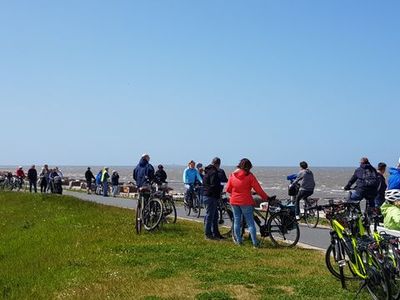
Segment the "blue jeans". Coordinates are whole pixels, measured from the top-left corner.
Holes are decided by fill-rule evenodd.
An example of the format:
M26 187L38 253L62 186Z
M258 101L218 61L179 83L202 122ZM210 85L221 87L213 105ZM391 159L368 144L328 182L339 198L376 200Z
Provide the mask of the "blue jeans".
M237 243L242 243L242 228L241 224L242 216L243 215L247 224L249 230L253 245L257 245L258 243L256 235L256 230L253 213L254 207L252 206L244 206L232 205L234 217L234 232L235 238Z
M209 237L213 236L217 237L221 235L220 234L218 228L218 222L217 203L217 199L215 198L210 197L206 196L203 196L203 200L206 207L206 213L204 222L205 226L205 235Z
M108 196L108 182L106 181L104 182L103 183L103 196Z
M119 194L119 185L113 185L112 188L112 196L114 197Z

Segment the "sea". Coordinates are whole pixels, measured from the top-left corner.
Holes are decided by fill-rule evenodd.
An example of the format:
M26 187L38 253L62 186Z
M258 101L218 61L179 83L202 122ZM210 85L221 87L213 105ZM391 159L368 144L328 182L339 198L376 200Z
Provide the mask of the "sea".
M354 167L316 167L310 169L313 171L316 183L316 186L313 197L343 199L346 195L343 189L353 173L355 169ZM279 198L283 198L287 197L288 182L286 177L299 171L299 167L259 167L255 166L252 170L263 188L270 196L275 195ZM170 165L164 165L164 169L167 173L169 186L173 188L175 192L180 193L184 191L182 176L185 166ZM66 177L73 179L84 179L84 174L88 166L58 166ZM119 172L121 182L129 183L133 181L132 174L134 166L109 166L110 171L115 170ZM0 166L0 171L11 171L15 174L16 166ZM236 168L231 166L222 166L228 176ZM90 166L95 176L103 166ZM24 166L25 173L29 168L29 166ZM37 166L38 173L42 166Z

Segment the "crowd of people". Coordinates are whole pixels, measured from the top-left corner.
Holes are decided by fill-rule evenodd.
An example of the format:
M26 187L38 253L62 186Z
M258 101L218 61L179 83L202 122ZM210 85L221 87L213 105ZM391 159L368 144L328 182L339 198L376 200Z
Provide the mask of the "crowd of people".
M242 216L245 218L254 247L258 247L259 243L257 240L256 229L253 216L255 203L253 192L259 195L262 201L268 201L269 197L260 185L255 175L251 172L252 164L250 160L246 158L241 159L236 170L227 178L225 172L221 167L221 158L215 157L205 169L201 163L196 164L192 159L183 172L183 181L185 188L185 194L184 201L188 201L194 187L199 186L201 193L201 201L206 209L204 228L205 238L209 240L219 240L224 238L218 231L217 203L226 183L226 192L230 194L230 202L234 215L234 235L236 244L242 244L241 227ZM372 166L367 158L363 157L360 161L360 165L354 172L348 183L344 186L344 190L351 190L349 194L349 200L354 201L366 200L368 211L382 211L385 215L385 220L394 219L387 212L393 210L393 206L398 208L398 212L394 214L398 219L398 226L400 230L400 158L397 168L391 168L387 184L385 174L387 165L382 162L378 164L376 169ZM288 190L295 189L295 213L296 219L300 219L300 201L309 197L314 193L315 183L313 172L309 168L307 162L303 161L299 164L300 168ZM151 181L165 182L167 176L161 165L157 166L159 170L155 173L148 154L144 154L141 158L133 173L133 177L138 187L142 186ZM397 204L389 200L394 199L398 193ZM388 190L391 196L388 201ZM161 178L159 174L163 174Z
M230 194L230 203L234 216L234 235L237 244L242 244L241 227L240 223L243 215L246 221L254 247L259 247L253 215L255 203L252 192L256 192L263 201L268 202L269 196L261 187L255 175L251 172L252 164L250 160L246 158L241 159L236 170L227 177L225 172L221 167L221 158L215 157L210 164L203 168L203 164L191 160L183 172L183 183L185 188L184 201L189 201L195 187L200 191L201 204L205 206L204 234L207 240L219 240L225 238L219 233L218 226L217 204L226 184L226 192ZM360 159L360 165L344 187L344 190L349 190L349 200L354 201L366 200L368 212L383 212L385 225L390 229L400 230L400 158L397 167L390 168L387 182L385 176L387 165L381 161L375 169L366 157ZM40 192L62 193L61 181L63 177L61 170L57 167L49 169L48 165L44 165L38 175L34 164L26 174L21 166L16 170L15 175L22 185L25 179L29 180L29 192L37 192L37 183L40 187ZM289 189L289 194L294 192L295 198L295 213L296 219L300 219L300 201L309 197L314 193L315 183L313 172L309 168L307 162L303 161L299 163L300 169L294 177ZM109 175L109 167L104 167L95 176L88 166L85 176L88 194L92 192L95 183L97 193L107 197L109 193L109 187L111 183L111 194L115 197L119 192L119 174L115 169ZM132 174L138 188L153 182L160 185L167 182L167 175L162 164L157 166L157 172L151 164L149 154L143 154ZM6 177L12 176L9 172Z
M15 173L15 177L17 181L18 187L21 188L24 184L25 179L27 179L29 186L29 191L32 192L37 193L37 187L39 183L41 193L49 193L47 192L62 194L62 184L63 174L59 168L57 167L50 169L46 163L42 168L39 175L34 164L28 170L26 175L22 165L18 167ZM10 171L6 175L6 179L10 182L12 181L13 175Z

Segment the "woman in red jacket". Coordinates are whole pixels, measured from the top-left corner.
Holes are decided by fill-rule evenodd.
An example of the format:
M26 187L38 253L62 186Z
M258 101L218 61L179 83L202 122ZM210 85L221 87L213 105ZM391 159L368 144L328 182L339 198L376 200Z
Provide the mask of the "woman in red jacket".
M227 185L227 192L231 194L230 203L233 209L234 217L234 235L237 244L242 244L241 227L241 223L242 215L244 215L251 237L254 248L259 246L256 236L256 229L254 221L253 212L255 203L252 196L252 188L264 200L269 199L268 195L264 192L255 176L250 171L252 167L250 160L243 158L240 162L237 170L230 175Z

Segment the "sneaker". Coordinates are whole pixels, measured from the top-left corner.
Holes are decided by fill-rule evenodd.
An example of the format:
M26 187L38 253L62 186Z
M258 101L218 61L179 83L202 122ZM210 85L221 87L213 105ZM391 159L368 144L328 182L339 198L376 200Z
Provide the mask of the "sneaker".
M256 249L257 249L261 247L259 240L254 246L253 244L253 248Z
M227 239L225 237L220 234L218 235L217 235L214 237L220 240L222 240Z
M205 238L205 240L210 240L219 241L220 239L216 237L212 236L210 236L206 235Z

